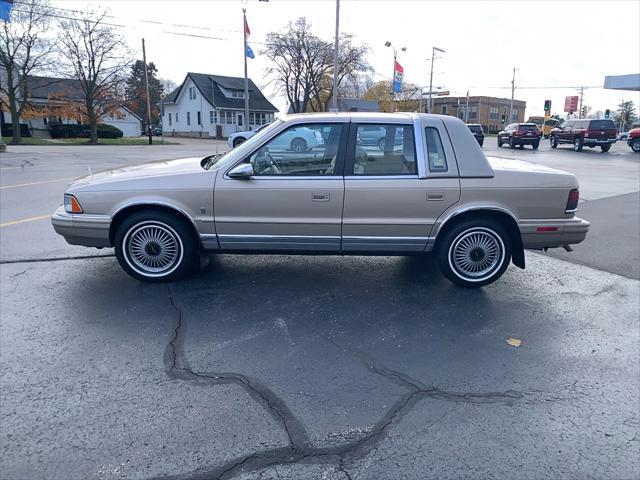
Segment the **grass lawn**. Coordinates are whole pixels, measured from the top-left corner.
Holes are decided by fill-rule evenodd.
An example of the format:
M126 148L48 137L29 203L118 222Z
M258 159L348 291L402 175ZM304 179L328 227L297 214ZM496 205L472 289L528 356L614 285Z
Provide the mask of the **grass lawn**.
M22 137L21 141L23 145L90 145L87 138L53 139L48 139L29 137ZM120 138L112 139L104 138L98 139L98 145L148 145L148 138L128 138L122 137ZM4 142L8 145L12 142L12 137L2 137ZM159 139L154 138L153 145L162 145ZM177 142L170 142L165 140L164 145L177 145Z

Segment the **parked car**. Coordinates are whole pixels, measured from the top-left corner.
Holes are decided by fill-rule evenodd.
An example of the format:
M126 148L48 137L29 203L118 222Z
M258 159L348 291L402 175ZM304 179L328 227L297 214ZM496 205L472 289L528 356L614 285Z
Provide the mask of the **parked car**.
M599 146L603 152L608 152L617 139L617 131L614 122L609 119L569 119L558 128L552 130L549 137L551 148L556 148L560 144L572 144L575 151L582 151L584 146L592 148Z
M640 126L640 122L634 122L631 126L630 130L625 132L625 131L619 133L617 139L618 141L622 141L627 142L631 130L635 128L639 128Z
M236 147L269 125L267 124L260 126L256 127L252 130L248 131L244 131L232 133L228 138L227 141L230 148L234 148Z
M485 136L482 126L479 124L467 124L467 126L476 139L479 144L482 148L484 140Z
M363 146L377 146L381 151L385 150L387 129L382 126L376 125L369 126L364 126L358 130L357 139L357 144ZM394 145L401 145L403 141L402 135L402 131L400 131L398 136L394 137Z
M631 129L628 133L629 133L627 141L628 144L634 152L639 153L640 151L640 127Z
M479 287L497 280L511 263L525 268L525 249L543 249L579 243L585 239L590 223L575 216L579 197L577 177L569 173L521 161L487 158L464 122L451 116L404 113L336 113L295 115L277 121L230 152L198 159L188 158L116 169L90 175L71 183L64 194L64 204L52 215L53 228L71 244L93 247L114 247L118 262L127 273L142 281L172 281L198 268L204 255L219 253L285 253L312 254L435 255L441 271L449 280L464 287ZM366 149L356 144L359 133L372 126L383 128L390 142L402 136L403 142L392 150ZM290 143L302 131L328 130L326 142L307 152L291 152Z
M500 131L497 136L497 143L499 147L506 143L512 148L518 146L522 148L526 145L531 145L533 149L538 149L540 141L542 135L540 130L536 124L532 123L513 123L506 126L504 130Z
M161 136L162 134L162 127L155 127L153 131L153 135L157 136Z

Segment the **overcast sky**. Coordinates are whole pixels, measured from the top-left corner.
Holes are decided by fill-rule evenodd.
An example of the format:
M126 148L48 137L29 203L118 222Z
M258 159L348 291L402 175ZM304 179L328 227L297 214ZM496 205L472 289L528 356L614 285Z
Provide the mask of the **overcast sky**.
M512 68L516 67L516 99L527 101L527 115L541 114L544 100L552 99L554 112L561 113L565 95L578 95L575 86L596 87L585 89L584 102L595 110L614 108L623 97L640 105L640 93L610 91L601 89L605 75L640 73L640 1L473 1L404 1L340 0L340 31L354 35L356 41L370 46L369 60L377 80L390 79L393 66L393 50L384 46L386 39L398 47L408 48L398 58L405 70L405 81L428 86L431 46L437 46L447 51L435 61L434 85L451 91L452 95L486 95L509 97ZM248 21L251 31L250 43L258 57L249 61L249 76L261 87L267 86L265 57L259 54L267 32L283 31L288 22L303 16L311 22L313 33L332 42L335 26L335 0L271 0L267 3L256 0L202 1L87 1L55 0L54 6L66 9L108 8L113 16L109 21L127 26L123 30L131 48L141 58L141 36L146 38L147 60L156 63L160 76L180 83L188 71L243 77L242 6L246 4ZM268 87L263 91L282 112L286 109L286 102ZM176 33L220 38L216 39L188 37Z

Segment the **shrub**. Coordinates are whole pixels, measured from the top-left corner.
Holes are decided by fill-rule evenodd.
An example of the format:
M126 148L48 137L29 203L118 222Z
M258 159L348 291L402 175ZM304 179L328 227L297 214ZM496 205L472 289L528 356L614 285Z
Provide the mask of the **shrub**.
M90 138L90 125L64 124L51 125L49 130L52 138ZM99 124L97 127L97 134L98 138L119 138L123 136L123 132L116 127L104 124Z

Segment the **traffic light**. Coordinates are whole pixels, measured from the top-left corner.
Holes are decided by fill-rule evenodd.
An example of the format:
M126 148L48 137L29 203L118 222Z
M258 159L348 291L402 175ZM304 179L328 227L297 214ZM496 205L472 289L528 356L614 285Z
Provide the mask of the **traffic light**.
M587 117L587 113L588 109L587 106L583 106L582 109L581 114L581 118L585 118Z
M610 109L606 109L605 112L605 118L608 119L610 118Z
M544 112L548 114L551 110L551 100L545 100L544 105Z
M504 112L501 116L501 121L504 125L506 119L506 115Z

